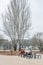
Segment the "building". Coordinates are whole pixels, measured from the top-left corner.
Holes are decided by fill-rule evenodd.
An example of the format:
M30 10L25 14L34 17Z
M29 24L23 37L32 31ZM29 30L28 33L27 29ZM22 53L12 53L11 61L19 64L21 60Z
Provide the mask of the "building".
M0 50L10 50L11 49L11 45L9 41L5 39L0 39Z

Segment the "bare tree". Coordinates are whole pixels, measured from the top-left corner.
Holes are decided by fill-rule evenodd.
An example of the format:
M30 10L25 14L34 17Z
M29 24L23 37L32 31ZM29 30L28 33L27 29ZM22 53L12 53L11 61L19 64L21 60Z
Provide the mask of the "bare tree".
M33 45L37 45L39 48L41 52L43 49L43 40L42 42L43 33L39 32L38 33L34 35L33 40L32 38Z
M40 53L42 50L43 52L43 40L42 42L43 38L42 40L43 36L43 33L42 32L38 32L37 35L38 40L39 44Z
M32 45L34 46L38 45L38 40L35 34L32 38Z
M4 37L1 33L0 35L0 39L4 39Z
M4 32L7 36L9 36L12 42L13 45L15 41L17 38L17 43L20 44L20 41L22 38L23 40L27 31L28 30L29 30L31 25L30 20L31 16L30 15L30 8L28 4L27 6L27 0L12 0L11 2L10 0L10 5L8 6L8 10L5 15L2 15L3 20ZM28 35L28 34L27 33L27 35ZM16 43L15 42L15 44L16 44Z

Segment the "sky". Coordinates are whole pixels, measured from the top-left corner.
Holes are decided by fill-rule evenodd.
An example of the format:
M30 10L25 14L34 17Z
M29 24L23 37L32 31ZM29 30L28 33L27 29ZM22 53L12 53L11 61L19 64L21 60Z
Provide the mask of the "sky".
M35 33L39 32L43 32L43 0L28 0L30 4L31 16L32 17L31 20L32 25L31 34L32 35ZM0 28L2 28L2 24L1 15L3 12L4 14L7 8L8 3L9 5L10 0L0 0Z
M43 32L43 0L30 0L30 4L32 15L31 14L32 17L32 21L31 19L33 30L33 32Z

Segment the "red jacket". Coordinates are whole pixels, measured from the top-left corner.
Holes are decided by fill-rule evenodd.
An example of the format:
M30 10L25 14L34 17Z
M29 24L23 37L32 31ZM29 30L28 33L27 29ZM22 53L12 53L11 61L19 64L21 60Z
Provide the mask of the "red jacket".
M20 54L24 54L26 52L22 49L20 52Z

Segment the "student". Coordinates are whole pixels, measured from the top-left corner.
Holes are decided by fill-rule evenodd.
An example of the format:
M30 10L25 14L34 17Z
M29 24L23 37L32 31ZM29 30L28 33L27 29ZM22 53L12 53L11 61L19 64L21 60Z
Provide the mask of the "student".
M24 55L25 51L22 49L21 48L20 54L21 56Z
M32 52L31 48L29 54L28 52L29 58L30 58L34 57L32 56Z
M29 55L32 55L32 49L30 49Z

